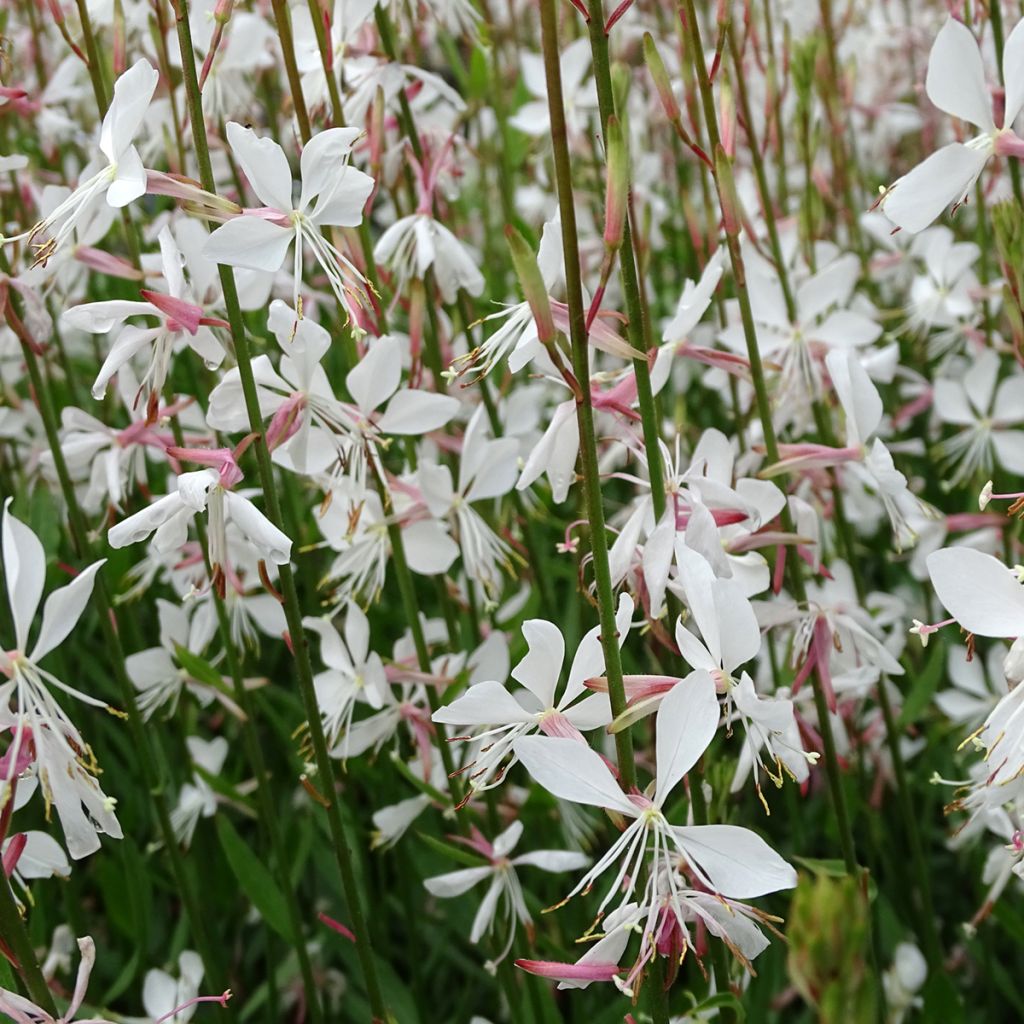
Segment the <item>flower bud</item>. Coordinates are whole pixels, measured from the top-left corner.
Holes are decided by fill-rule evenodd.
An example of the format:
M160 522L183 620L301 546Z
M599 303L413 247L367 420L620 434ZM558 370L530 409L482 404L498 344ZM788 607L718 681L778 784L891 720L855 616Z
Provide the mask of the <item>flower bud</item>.
M554 342L556 334L548 292L544 282L533 250L519 232L513 226L508 225L505 232L511 254L513 264L525 297L533 314L540 342L546 346Z
M723 81L720 92L720 105L719 110L721 141L723 149L729 158L734 158L735 154L736 126L736 108L732 90L728 83Z
M722 145L717 145L714 154L715 176L718 187L722 209L724 227L727 235L734 236L739 234L741 220L740 205L733 176L731 162Z
M617 250L622 242L628 205L629 189L629 159L628 150L618 118L613 115L608 119L606 135L606 149L607 171L604 242L608 249Z
M674 94L668 74L653 38L650 33L644 33L643 45L645 61L650 72L667 118L674 123L681 120L680 108Z

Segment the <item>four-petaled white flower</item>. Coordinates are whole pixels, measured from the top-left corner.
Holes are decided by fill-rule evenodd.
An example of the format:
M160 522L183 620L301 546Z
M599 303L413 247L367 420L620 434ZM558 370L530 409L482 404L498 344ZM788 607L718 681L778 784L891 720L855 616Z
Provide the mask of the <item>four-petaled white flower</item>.
M233 155L264 207L246 210L214 231L205 245L204 255L218 263L270 273L280 270L293 243L294 307L301 313L300 289L302 284L304 247L308 245L322 268L338 301L346 308L363 305L366 282L359 270L320 230L327 227L357 227L363 219L363 209L375 186L372 178L349 164L351 149L362 132L354 128L331 128L314 136L301 151L300 164L302 183L298 205L293 202L292 175L284 150L271 138L261 137L236 122L227 123L227 136Z

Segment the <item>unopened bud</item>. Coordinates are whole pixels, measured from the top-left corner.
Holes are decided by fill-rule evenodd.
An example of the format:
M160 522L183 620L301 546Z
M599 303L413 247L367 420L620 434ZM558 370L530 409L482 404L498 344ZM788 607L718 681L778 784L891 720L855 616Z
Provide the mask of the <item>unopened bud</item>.
M727 235L733 237L739 234L741 220L740 205L733 176L731 161L720 143L715 149L714 157L715 175L719 193L722 210L724 228Z
M720 91L720 129L722 146L729 158L735 157L736 123L736 106L731 88L727 82L723 82Z
M993 492L993 483L990 479L983 487L980 493L978 503L980 511L984 511L992 498Z
M674 123L680 121L681 117L679 106L674 94L666 68L651 34L645 32L643 42L645 60L667 118Z
M617 117L610 116L607 123L606 144L607 173L604 242L609 249L618 249L623 239L629 192L629 156L621 125Z
M535 254L531 247L519 232L509 224L505 231L514 267L526 300L529 305L535 321L540 342L546 346L554 342L556 334L548 292L539 268Z

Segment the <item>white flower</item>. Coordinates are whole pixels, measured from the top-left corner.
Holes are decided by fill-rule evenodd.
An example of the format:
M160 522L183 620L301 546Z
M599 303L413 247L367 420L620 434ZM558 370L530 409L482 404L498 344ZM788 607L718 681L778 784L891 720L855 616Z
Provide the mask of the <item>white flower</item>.
M227 137L234 156L264 208L246 211L222 225L208 239L204 251L207 257L221 264L275 273L282 267L289 248L294 244L294 307L301 312L300 297L304 247L308 244L326 274L337 300L347 308L351 303L361 304L361 289L366 283L360 271L321 233L321 227L357 227L362 221L364 207L375 185L372 178L347 163L352 147L362 132L354 128L333 128L315 135L303 149L300 159L302 186L297 206L292 200L292 176L284 150L273 139L257 137L252 130L232 121L227 124Z
M277 565L286 564L290 559L291 541L246 498L227 488L216 470L208 468L177 476L177 489L123 520L108 530L108 542L115 548L125 547L152 536L154 549L162 553L178 551L186 544L189 525L194 517L204 510L208 512L209 557L213 567L226 571L230 564L226 528L228 520L235 525L261 559Z
M715 734L719 719L719 706L712 678L706 673L695 673L689 687L676 687L663 699L657 715L656 759L657 773L652 797L624 793L606 763L595 751L573 739L532 736L518 739L513 749L536 782L560 799L603 808L630 819L630 824L569 893L567 899L592 887L603 874L622 861L597 910L598 916L619 896L618 910L636 898L646 920L644 932L651 935L655 919L664 905L658 881L666 878L670 891L684 888L677 875L677 860L707 890L727 898L746 899L796 886L796 872L756 834L744 828L726 825L672 826L664 815L664 807L672 791L701 756ZM689 912L683 899L675 898L670 905L682 928Z
M397 278L396 291L403 291L411 279L422 280L429 269L433 269L443 302L453 303L460 288L473 296L480 295L484 287L484 279L478 267L479 259L455 235L428 212L418 212L399 219L382 234L374 249L374 258L380 263L391 268Z
M343 736L347 737L356 703L362 701L378 712L383 706L389 690L383 664L378 654L370 650L370 633L369 622L360 607L350 600L346 606L344 640L329 619L310 617L303 618L303 626L319 635L321 642L321 657L327 668L313 679L328 745L334 746ZM340 756L347 757L343 741Z
M51 593L44 604L42 624L34 643L29 650L29 632L41 599L45 577L46 561L43 548L35 533L9 513L10 499L4 505L2 528L3 563L10 609L15 631L15 647L0 651L0 671L8 680L0 685L0 727L11 729L13 736L6 758L9 765L7 778L0 779L0 804L4 803L14 781L14 771L25 749L32 749L40 785L48 805L55 807L63 829L71 858L78 860L99 848L99 831L121 839L122 833L113 810L113 802L102 793L97 781L98 768L85 741L51 693L54 688L95 707L107 708L105 703L67 685L39 666L39 662L68 638L89 602L97 573L106 560L97 561L79 573L73 581Z
M199 771L195 771L190 782L185 783L179 792L177 804L171 813L171 826L177 840L186 848L190 845L199 817L211 817L216 811L216 794ZM219 735L209 742L197 737L188 737L186 741L192 764L211 776L219 775L228 754L228 741Z
M103 193L108 203L113 208L125 207L146 192L146 171L133 141L144 120L160 75L145 58L141 58L118 78L114 85L113 97L100 129L99 149L106 162L105 166L89 174L50 214L27 233L27 238L46 237L46 241L38 247L36 262L43 263L71 237L76 224ZM57 234L49 238L50 231L58 225Z
M122 327L104 361L92 386L93 398L102 399L112 377L137 354L147 348L151 349L146 372L142 379L140 392L151 396L154 403L164 389L174 352L184 341L203 359L208 368L219 366L224 356L223 347L210 330L210 326L227 326L226 322L205 316L203 309L194 303L183 270L183 258L167 225L159 233L163 277L168 289L166 294L143 290L143 301L115 300L87 303L67 309L62 317L63 323L94 334L108 334L115 326L135 317L157 318L159 326L143 328L132 325Z
M499 962L508 954L514 940L517 922L526 926L532 920L526 905L515 867L534 866L550 872L560 872L578 869L589 863L589 858L580 853L571 851L541 850L511 858L510 854L522 837L523 825L517 820L489 844L477 830L466 844L487 858L490 863L484 866L467 868L426 879L423 884L432 895L442 898L451 898L461 895L484 880L490 879L490 884L472 924L469 941L476 944L492 927L498 912L499 902L504 895L509 928L507 943L491 964Z
M496 593L500 583L499 565L510 568L511 550L507 543L497 536L479 513L472 507L472 503L500 497L512 489L518 470L518 443L513 437L489 438L484 406L479 406L464 432L457 486L453 486L451 471L448 466L424 461L419 466L418 477L424 502L432 515L439 518L450 517L456 524L464 568L470 578L481 585L490 596Z
M993 470L993 456L1003 468L1014 474L1024 474L1024 431L1018 428L1024 420L1024 374L1013 372L997 384L1000 367L1000 357L990 349L984 349L971 363L965 372L956 377L941 377L935 380L933 406L942 421L962 428L957 434L939 443L939 450L946 461L955 468L949 479L951 485L961 485L980 472L988 476Z
M473 685L462 695L433 714L433 722L483 728L474 738L480 747L470 767L469 784L473 792L497 787L514 761L516 740L539 729L552 736L570 737L583 744L581 732L607 725L611 720L611 709L606 693L584 696L586 680L604 674L605 662L598 626L587 632L576 650L561 697L556 699L556 690L565 655L565 642L559 627L545 620L527 620L521 628L529 651L513 670L511 677L526 688L513 694L497 680L484 680ZM623 593L615 616L620 647L628 634L634 607L631 597Z
M881 208L893 223L910 232L921 231L935 220L948 205L962 203L991 157L1009 143L1020 143L1012 131L1012 125L1024 105L1024 21L1018 23L1006 41L1003 54L1003 70L1005 78L1005 104L1002 127L996 127L981 54L974 36L962 22L949 18L936 38L929 59L926 83L927 96L937 108L977 127L981 133L964 144L955 142L943 147L894 183L884 195Z

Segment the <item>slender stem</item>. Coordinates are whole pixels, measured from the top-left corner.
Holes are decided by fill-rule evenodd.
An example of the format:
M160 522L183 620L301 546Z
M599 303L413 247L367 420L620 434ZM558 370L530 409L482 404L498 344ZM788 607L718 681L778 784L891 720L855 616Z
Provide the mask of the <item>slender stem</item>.
M573 369L580 386L576 402L586 510L590 528L591 546L602 642L612 711L616 717L625 711L626 704L605 524L590 385L589 358L571 170L560 68L555 0L540 0L542 40L558 199L562 218L563 244ZM636 778L631 731L624 728L615 734L618 767L623 784L628 788L635 786Z
M103 68L88 9L87 0L76 0L77 8L82 26L88 64L88 72L101 117L106 113L109 103L103 72Z
M293 105L299 128L300 136L304 142L308 142L311 137L310 121L302 90L301 79L297 66L288 6L285 0L271 0L275 22L277 29L290 90L292 94Z
M57 1017L57 1011L50 991L37 959L8 878L0 871L0 934L16 958L19 970L31 998L40 1008L53 1017Z
M358 939L356 947L371 1009L376 1019L386 1020L386 1010L378 978L370 934L355 873L353 859L335 790L335 776L316 696L308 645L291 565L286 563L278 569L285 613L295 658L296 677L307 720L317 771L323 782L323 796L329 827L351 921ZM233 274L229 267L221 265L219 271L245 404L252 432L258 437L252 445L257 459L260 482L269 518L279 528L283 522L270 453L263 434L263 422L248 340ZM216 190L201 103L188 17L188 0L175 0L174 5L188 107L202 186L210 191Z
M665 478L661 448L657 408L652 388L647 357L651 349L651 335L649 318L641 300L640 280L631 224L628 215L625 220L619 258L620 275L628 320L627 332L631 345L646 356L633 362L651 490L655 521L660 521L666 506ZM604 27L606 19L602 0L590 0L589 31L602 128L607 133L608 119L615 114L609 55L609 39Z
M705 123L712 151L715 155L715 183L723 213L728 247L760 421L768 460L773 463L779 461L778 445L745 275L744 265L734 210L727 212L734 200L735 192L731 164L722 151L710 81L704 58L699 26L693 0L681 0L703 106ZM857 872L857 861L849 814L843 789L837 752L820 671L815 671L812 683L830 790L835 811L844 861L849 872ZM800 565L787 558L790 584L797 602L806 605L807 595ZM792 532L792 522L787 505L780 512L784 530Z

